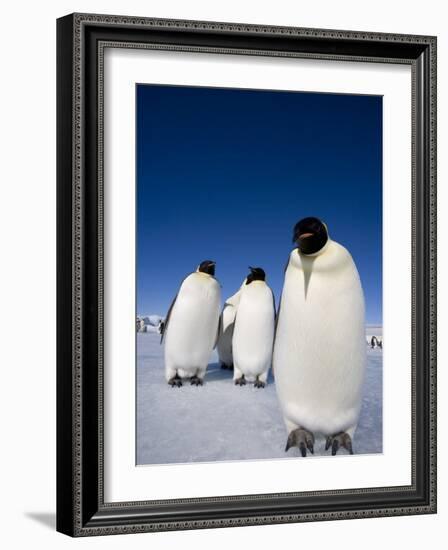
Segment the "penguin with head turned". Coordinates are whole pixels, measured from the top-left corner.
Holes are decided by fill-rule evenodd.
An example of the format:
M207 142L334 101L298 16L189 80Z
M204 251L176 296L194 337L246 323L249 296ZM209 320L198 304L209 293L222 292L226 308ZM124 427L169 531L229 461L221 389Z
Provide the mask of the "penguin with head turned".
M233 370L233 359L232 344L235 320L240 297L240 290L226 300L221 314L219 326L219 332L217 344L218 357L222 368Z
M201 263L195 272L187 276L182 283L178 292L170 307L163 326L161 341L165 341L165 374L168 384L174 387L182 387L182 379L189 378L192 385L202 385L211 353L216 343L220 315L221 295L220 285L215 277L215 261L206 260Z
M301 220L294 227L293 241L298 246L291 252L285 274L281 302L278 315L273 356L273 367L275 374L277 392L288 434L287 438L286 451L295 446L299 448L301 455L306 456L308 450L313 454L315 437L318 433L326 438L326 451L330 448L333 456L341 447L353 455L353 439L360 413L366 359L364 307L364 296L357 268L349 252L341 245L330 239L327 227L319 218L309 217Z
M234 371L234 381L236 385L245 385L246 381L253 382L256 388L264 388L267 381L268 374L272 361L272 353L275 324L275 303L272 291L265 281L266 277L263 269L258 267L250 268L250 272L242 286L239 292L239 302L235 320L232 344Z

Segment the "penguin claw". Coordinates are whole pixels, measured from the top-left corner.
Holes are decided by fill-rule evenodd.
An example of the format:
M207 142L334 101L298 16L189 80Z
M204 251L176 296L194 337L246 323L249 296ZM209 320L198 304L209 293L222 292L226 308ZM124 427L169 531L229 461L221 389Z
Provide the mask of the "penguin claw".
M313 441L311 439L307 439L307 447L311 454L314 454L314 448Z
M176 376L168 380L168 384L172 387L180 387L182 386L182 382L181 378L176 375Z
M263 388L265 387L265 383L257 379L256 381L255 379L254 386L256 388Z
M350 455L352 455L354 454L351 440L349 439L346 443L346 445L345 446Z
M339 442L337 438L336 438L333 440L331 453L333 457L334 456L335 456L339 447Z
M307 448L311 454L314 454L314 435L306 429L298 428L290 432L286 445L285 452L287 452L291 447L296 446L298 447L302 457L307 457Z
M243 375L242 377L235 379L235 385L237 385L241 386L246 385L246 381Z
M325 450L328 450L331 446L331 452L332 456L335 456L340 448L345 448L350 455L354 455L352 441L349 435L345 432L340 432L332 436L328 436L326 440Z
M198 386L202 386L203 384L203 380L200 378L196 376L193 376L190 380L190 384L193 385Z

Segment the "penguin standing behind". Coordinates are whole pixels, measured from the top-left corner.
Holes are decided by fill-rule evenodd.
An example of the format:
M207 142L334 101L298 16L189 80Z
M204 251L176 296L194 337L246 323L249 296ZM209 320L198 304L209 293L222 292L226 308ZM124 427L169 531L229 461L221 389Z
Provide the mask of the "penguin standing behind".
M221 314L218 339L217 344L217 350L222 369L233 369L233 364L232 343L234 328L234 324L240 297L240 291L239 291L227 299Z
M265 281L265 272L260 268L250 268L250 273L240 290L240 297L235 322L233 339L232 343L234 367L234 381L236 385L244 385L248 381L254 381L255 388L263 388L266 383L269 369L271 365L275 323L275 303L272 291Z
M182 283L178 292L170 307L163 326L161 341L165 340L165 371L166 379L169 385L178 387L182 386L182 378L190 378L191 385L202 385L211 353L216 343L220 312L221 295L220 286L214 276L215 272L215 261L203 261L194 273L187 276Z
M298 245L291 253L285 275L284 284L278 317L273 357L273 366L276 378L276 388L288 434L286 450L296 445L303 456L314 451L315 434L319 433L327 437L325 450L331 449L334 456L341 446L353 455L352 441L360 413L366 359L364 317L364 297L358 272L350 253L342 246L329 238L326 226L319 219L309 217L295 224L293 241Z

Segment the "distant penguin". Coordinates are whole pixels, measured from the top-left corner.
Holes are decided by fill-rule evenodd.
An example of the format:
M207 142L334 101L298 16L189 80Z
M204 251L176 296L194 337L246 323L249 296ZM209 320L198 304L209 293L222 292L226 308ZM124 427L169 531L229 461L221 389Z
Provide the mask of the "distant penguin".
M221 295L219 282L215 279L215 261L203 261L198 267L196 271L185 278L181 285L177 295L171 305L163 325L161 341L165 340L165 371L166 379L169 385L178 387L182 386L182 378L190 378L191 385L202 385L211 353L216 343L220 312Z
M234 323L240 296L240 291L239 291L227 299L220 317L219 332L217 344L217 350L222 369L233 369L233 364L232 343L234 328Z
M330 239L326 225L317 218L308 217L295 224L293 240L298 246L291 253L286 270L280 307L278 315L273 360L277 392L288 434L286 451L293 446L298 446L302 456L314 451L315 433L326 436L326 451L330 448L333 456L341 446L353 455L352 442L360 414L366 357L364 317L364 297L359 275L351 255L344 247Z
M260 268L249 268L250 272L240 291L240 297L236 316L232 343L234 368L234 381L236 385L245 385L246 381L253 382L255 387L261 388L265 386L272 361L272 353L275 324L275 303L272 291L265 281L265 272Z

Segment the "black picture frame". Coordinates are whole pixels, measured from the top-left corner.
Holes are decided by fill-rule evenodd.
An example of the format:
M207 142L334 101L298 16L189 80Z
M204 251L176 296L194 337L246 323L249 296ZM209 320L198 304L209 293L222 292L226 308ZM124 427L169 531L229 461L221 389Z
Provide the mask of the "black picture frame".
M71 14L57 21L57 369L57 530L70 536L84 536L182 529L189 529L431 513L436 513L436 37L222 23L84 14ZM102 474L103 370L102 358L103 286L102 87L102 57L104 45L112 42L121 47L138 47L142 45L180 50L356 61L409 64L412 68L412 194L412 367L412 485L405 486L298 493L288 493L159 501L104 503Z

